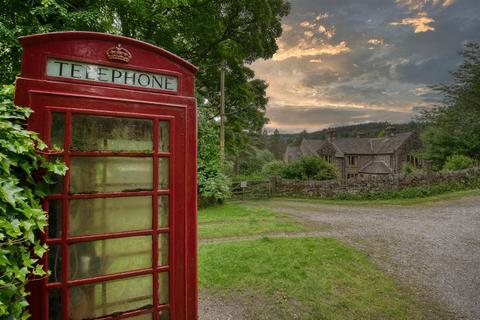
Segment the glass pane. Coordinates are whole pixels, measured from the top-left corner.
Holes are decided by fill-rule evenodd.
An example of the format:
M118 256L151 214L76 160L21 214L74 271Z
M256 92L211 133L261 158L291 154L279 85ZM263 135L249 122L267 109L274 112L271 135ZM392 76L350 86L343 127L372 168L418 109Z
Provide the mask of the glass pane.
M161 272L163 273L159 273L158 281L159 283L158 287L159 289L159 304L167 304L169 301L169 273L167 272Z
M145 119L126 118L77 114L72 114L72 133L71 150L78 151L116 151L147 152L153 150L153 121Z
M158 203L158 224L159 228L166 227L170 226L169 225L169 196L159 196Z
M169 169L170 171L169 164L169 158L159 158L159 169L158 167L159 175L159 187L157 188L164 190L169 189Z
M52 112L52 117L51 131L50 140L50 147L52 148L56 147L58 149L64 149L64 144L65 122L65 113Z
M70 279L76 279L85 278L108 274L152 267L152 240L151 236L142 236L140 237L134 237L111 239L77 243L69 246L70 266Z
M152 229L152 202L151 197L145 197L131 197L111 198L89 199L80 199L70 200L69 205L70 227L69 234L73 236L128 231Z
M151 314L144 314L140 315L128 318L130 320L152 320L152 318L153 318Z
M54 184L50 186L51 193L54 194L58 194L63 193L63 188L64 176L55 174L54 177ZM63 156L52 156L48 159L50 159L50 161L54 161L58 159L59 160L63 162L64 160Z
M76 320L94 318L122 312L132 311L149 307L153 305L152 296L152 276L148 275L91 284L71 288L70 293L70 320Z
M121 192L130 191L144 191L153 189L153 158L136 158L114 157L71 157L71 175L70 192L75 193Z
M159 320L169 320L170 318L169 310L163 310L159 312Z
M159 141L159 151L162 152L167 152L169 151L170 139L170 128L169 121L160 121L159 124L159 136L160 134Z
M168 265L169 261L169 234L161 233L163 234L159 234L158 241L159 241L158 248L159 249L158 256L158 264L159 266L163 266Z
M48 319L51 320L61 320L61 290L59 289L54 289L49 291L48 296Z
M62 249L61 245L49 245L48 254L48 262L50 273L51 273L49 277L49 282L58 282L62 280Z
M57 238L61 237L62 231L62 200L49 200L48 219L48 238Z

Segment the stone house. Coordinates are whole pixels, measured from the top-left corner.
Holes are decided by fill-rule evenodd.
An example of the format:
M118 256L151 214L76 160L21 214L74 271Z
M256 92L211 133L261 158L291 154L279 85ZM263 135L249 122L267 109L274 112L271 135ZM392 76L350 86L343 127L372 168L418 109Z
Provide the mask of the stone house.
M304 156L317 155L336 165L342 179L348 179L360 175L364 176L369 175L385 175L396 174L400 172L405 163L409 163L417 167L421 167L422 163L417 154L421 147L421 142L416 132L410 132L395 134L394 130L391 126L385 129L386 133L384 137L372 138L336 138L336 133L333 129L329 131L329 138L326 140L319 140L303 139L300 146L288 146L284 156L284 162L288 162L297 160Z

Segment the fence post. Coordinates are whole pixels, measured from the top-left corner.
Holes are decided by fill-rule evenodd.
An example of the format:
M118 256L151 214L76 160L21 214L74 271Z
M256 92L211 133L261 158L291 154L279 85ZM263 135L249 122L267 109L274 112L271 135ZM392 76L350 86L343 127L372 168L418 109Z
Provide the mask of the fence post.
M427 183L431 184L433 175L432 165L432 161L430 160L428 160L424 163L426 164L425 168L426 166Z
M276 194L277 190L277 178L278 177L274 176L270 178L270 196L272 196Z

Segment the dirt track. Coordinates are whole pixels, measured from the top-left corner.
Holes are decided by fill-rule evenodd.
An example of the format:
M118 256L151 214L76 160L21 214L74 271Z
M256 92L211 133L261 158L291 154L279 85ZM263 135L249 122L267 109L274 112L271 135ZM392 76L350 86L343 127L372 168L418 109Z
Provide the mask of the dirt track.
M277 212L283 212L305 221L313 221L331 226L322 235L334 236L364 250L373 257L375 262L406 284L421 296L441 301L451 313L451 317L459 319L480 319L480 197L470 197L457 200L426 205L404 206L358 207L334 206L302 201L273 200L261 203L261 206ZM259 202L251 205L260 206Z

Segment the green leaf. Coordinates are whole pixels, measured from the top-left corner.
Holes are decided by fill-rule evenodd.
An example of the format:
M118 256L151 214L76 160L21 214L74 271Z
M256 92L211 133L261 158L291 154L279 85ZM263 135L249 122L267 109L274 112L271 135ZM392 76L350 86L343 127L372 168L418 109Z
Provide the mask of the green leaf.
M44 254L47 250L47 246L46 245L42 245L39 241L35 241L34 248L34 253L40 258L42 258Z
M9 181L0 181L0 197L1 197L7 202L14 207L16 206L15 203L20 193L23 189L15 185L13 182Z
M46 275L46 273L41 265L36 265L35 270L34 268L33 274L38 276L42 276Z

